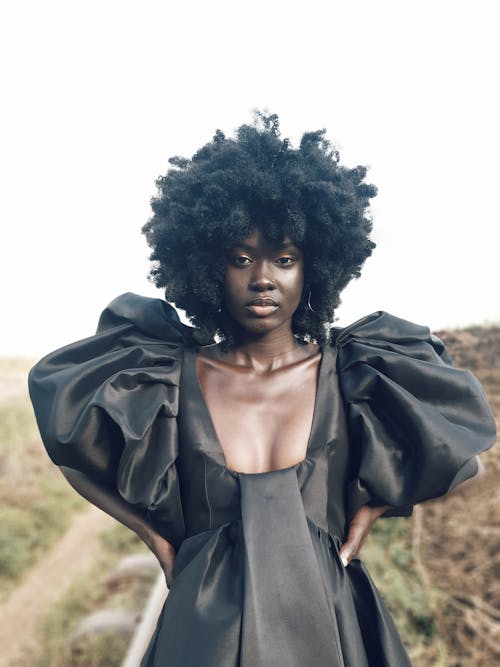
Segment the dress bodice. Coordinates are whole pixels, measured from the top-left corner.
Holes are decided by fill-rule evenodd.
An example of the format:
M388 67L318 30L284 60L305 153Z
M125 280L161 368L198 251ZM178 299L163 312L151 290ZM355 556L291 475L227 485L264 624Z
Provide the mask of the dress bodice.
M238 481L245 473L234 471L227 467L223 451L209 413L196 372L196 348L185 348L180 385L180 401L178 418L179 432L179 450L178 467L187 535L219 525L240 516L239 487ZM345 491L348 479L354 468L354 462L350 461L346 420L342 403L336 369L336 349L325 346L320 363L312 423L305 459L290 468L295 470L298 478L306 513L312 521L324 529L342 537L345 531ZM325 495L313 491L329 487L328 503ZM252 474L264 476L275 471Z

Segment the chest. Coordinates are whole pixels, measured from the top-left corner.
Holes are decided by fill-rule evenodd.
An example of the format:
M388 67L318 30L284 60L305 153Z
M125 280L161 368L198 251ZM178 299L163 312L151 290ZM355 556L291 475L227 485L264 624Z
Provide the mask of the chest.
M228 468L242 472L260 472L294 465L305 459L311 431L315 406L320 355L288 368L264 374L252 372L247 369L232 369L209 362L200 357L196 360L197 373L203 396Z

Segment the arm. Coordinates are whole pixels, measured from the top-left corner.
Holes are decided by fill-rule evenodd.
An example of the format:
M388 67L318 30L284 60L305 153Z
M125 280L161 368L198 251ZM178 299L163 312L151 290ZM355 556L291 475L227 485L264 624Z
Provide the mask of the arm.
M145 514L125 501L115 488L109 485L95 481L86 475L74 469L64 466L59 466L63 475L74 489L87 500L111 516L137 534L140 539L145 543L158 559L165 574L167 585L171 583L173 566L175 558L175 548L154 529Z
M348 536L340 551L340 555L344 566L347 566L351 559L357 556L369 533L374 522L386 511L391 509L391 505L377 506L364 505L357 510L350 522ZM459 482L460 470L455 479L457 486L446 494L447 496L456 493L460 493L483 477L485 473L484 465L480 459L476 456L477 466L477 471L475 475Z

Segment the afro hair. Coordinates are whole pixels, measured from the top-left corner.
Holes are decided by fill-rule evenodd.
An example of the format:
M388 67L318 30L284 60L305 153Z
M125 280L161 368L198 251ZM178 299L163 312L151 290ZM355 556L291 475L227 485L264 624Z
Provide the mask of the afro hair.
M166 299L184 310L198 332L200 340L211 340L216 333L228 346L235 339L231 321L223 307L224 277L228 251L258 227L269 241L281 241L286 235L301 248L304 258L304 287L302 299L293 317L293 333L299 342L314 341L324 343L342 291L352 278L359 277L362 265L375 246L369 237L372 227L368 201L377 194L376 187L365 182L366 167L347 168L339 164L339 153L325 137L325 129L304 133L298 148L293 148L289 140L281 138L278 115L256 111L253 125L244 124L236 130L234 138L228 138L218 129L212 140L197 151L191 159L176 156L169 159L172 168L156 180L157 194L151 201L153 214L142 230L152 251L150 258L154 262L149 276L158 288L164 288Z

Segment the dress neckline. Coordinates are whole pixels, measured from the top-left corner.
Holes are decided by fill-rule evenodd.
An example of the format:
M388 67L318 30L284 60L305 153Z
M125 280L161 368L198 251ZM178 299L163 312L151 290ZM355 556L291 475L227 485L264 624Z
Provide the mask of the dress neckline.
M298 469L307 462L311 450L316 439L316 435L320 424L320 409L322 388L324 384L323 377L326 371L325 354L325 347L320 345L319 350L321 354L316 381L316 388L311 426L304 458L293 465L260 472L246 472L234 470L227 465L224 451L218 435L202 389L197 370L197 347L186 348L185 368L191 379L190 386L194 394L193 398L198 402L203 413L207 432L216 452L228 473L236 477L243 475L252 476L258 476L269 475L291 469Z

